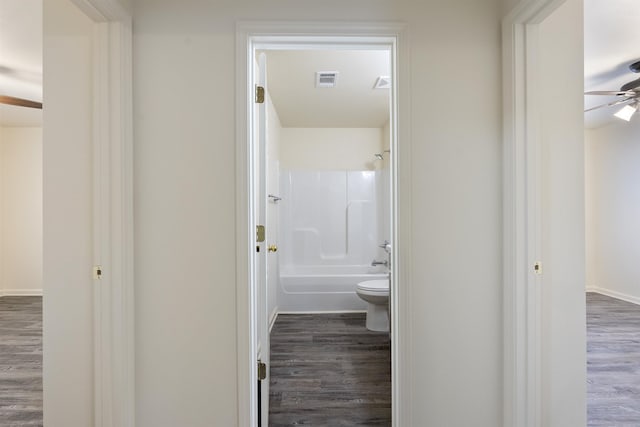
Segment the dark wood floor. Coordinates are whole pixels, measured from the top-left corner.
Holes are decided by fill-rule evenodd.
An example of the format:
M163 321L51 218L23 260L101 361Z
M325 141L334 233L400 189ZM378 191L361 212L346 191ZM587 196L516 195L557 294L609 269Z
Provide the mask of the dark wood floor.
M320 426L391 426L391 384L390 341L387 333L370 332L365 327L365 314L331 314L327 315L279 315L271 334L270 427L279 427L299 425Z
M42 406L42 297L1 297L0 302L0 427L43 426Z
M273 329L272 340L270 425L274 427L298 425L325 426L390 426L390 344L387 334L370 332L364 327L365 314L342 314L338 315L280 315ZM640 306L593 293L587 293L588 426L640 427ZM0 302L0 427L42 426L42 299L38 297L1 297Z
M587 358L588 426L597 426L636 427L640 426L640 306L595 293L587 293Z

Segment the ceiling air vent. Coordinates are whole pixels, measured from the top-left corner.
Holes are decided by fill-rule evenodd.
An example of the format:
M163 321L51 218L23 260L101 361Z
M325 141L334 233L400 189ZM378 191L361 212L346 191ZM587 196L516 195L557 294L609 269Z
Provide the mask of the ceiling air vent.
M374 89L389 89L391 86L391 78L387 76L382 76L378 77L374 86Z
M316 74L316 88L326 88L335 87L338 75L338 71L317 71Z

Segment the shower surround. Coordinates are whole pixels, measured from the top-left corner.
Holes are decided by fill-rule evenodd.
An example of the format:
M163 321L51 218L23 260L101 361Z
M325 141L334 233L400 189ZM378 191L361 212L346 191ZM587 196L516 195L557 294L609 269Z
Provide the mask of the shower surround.
M280 187L282 198L279 215L280 279L277 298L280 312L351 311L366 309L366 305L355 293L356 284L362 281L387 277L386 269L382 267L372 267L371 262L375 259L386 260L386 254L378 246L383 240L383 216L385 211L382 207L383 194L382 171L282 171L280 177Z

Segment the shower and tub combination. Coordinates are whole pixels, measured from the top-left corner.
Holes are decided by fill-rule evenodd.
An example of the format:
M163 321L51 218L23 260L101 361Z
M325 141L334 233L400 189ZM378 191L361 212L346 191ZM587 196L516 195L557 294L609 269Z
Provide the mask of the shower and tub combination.
M385 293L388 301L389 287L388 251L390 212L388 171L378 169L362 171L292 171L282 170L280 174L279 230L279 285L277 291L278 312L283 313L352 311L368 310L367 328L374 330L386 330L388 323L378 311L384 306L386 320L386 304L381 304L381 298ZM384 152L375 156L383 158Z

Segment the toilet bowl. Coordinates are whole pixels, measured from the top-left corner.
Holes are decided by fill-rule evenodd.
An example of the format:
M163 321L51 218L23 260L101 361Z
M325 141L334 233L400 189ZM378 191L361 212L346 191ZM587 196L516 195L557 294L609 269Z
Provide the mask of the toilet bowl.
M371 280L358 283L356 287L356 292L359 297L368 303L366 319L366 328L369 330L383 332L389 331L389 317L388 313L389 291L389 283L388 279L380 279L378 280Z

